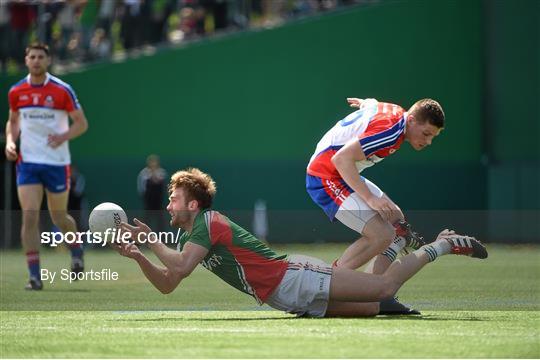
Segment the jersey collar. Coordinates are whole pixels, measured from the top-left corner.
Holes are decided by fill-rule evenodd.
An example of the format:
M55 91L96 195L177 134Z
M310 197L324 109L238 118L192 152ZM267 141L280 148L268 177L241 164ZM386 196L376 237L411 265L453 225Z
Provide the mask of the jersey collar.
M41 87L47 85L50 80L51 76L47 71L46 75L45 80L42 84L32 84L30 78L31 80L31 76L29 73L28 76L27 74L26 81L30 86L35 87Z

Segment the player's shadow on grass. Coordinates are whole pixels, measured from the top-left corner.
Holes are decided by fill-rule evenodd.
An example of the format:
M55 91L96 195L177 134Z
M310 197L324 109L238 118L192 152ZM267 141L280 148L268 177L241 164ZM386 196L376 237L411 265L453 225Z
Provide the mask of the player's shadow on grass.
M46 292L52 292L57 293L55 292L64 293L78 293L76 292L83 293L88 293L92 291L89 289L47 289Z
M471 316L469 317L460 317L444 316L434 315L406 316L394 315L396 316L388 315L383 316L378 316L374 318L369 318L375 320L404 320L427 321L486 321L486 319Z
M123 319L120 321L132 321L141 322L162 321L183 321L181 322L188 321L194 322L205 321L247 321L270 320L286 320L295 319L295 317L281 317L275 316L277 317L270 317L248 318L193 318L171 317L167 317L147 319ZM109 320L116 322L120 320Z
M280 320L278 321L297 319L306 319L313 321L329 320L329 318L297 318L293 316L287 317L278 316L274 317L265 317L243 318L194 318L172 317L165 317L146 319L123 319L120 321L148 322L167 321L197 322L226 321L241 321ZM353 320L388 321L397 320L402 321L406 320L423 321L488 321L485 319L474 317L458 317L430 315L426 316L401 316L398 315L394 316L382 316L358 318L333 318L335 319L348 320L355 321ZM112 321L119 321L117 320L109 320Z

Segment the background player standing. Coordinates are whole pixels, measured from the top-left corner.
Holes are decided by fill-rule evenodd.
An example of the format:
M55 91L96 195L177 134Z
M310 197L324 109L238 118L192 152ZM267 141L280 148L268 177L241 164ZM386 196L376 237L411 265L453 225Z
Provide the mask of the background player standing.
M158 231L164 231L165 223L165 219L163 211L163 202L166 197L167 185L167 171L161 167L159 157L153 153L147 157L146 163L146 167L139 172L137 179L137 190L143 201L146 221Z
M68 141L77 137L84 133L89 125L71 86L46 71L51 62L48 45L36 43L26 47L25 63L29 71L27 76L12 86L8 94L10 110L6 128L6 141L5 154L7 159L11 161L17 160L17 190L23 216L21 235L22 244L26 255L30 276L26 289L33 290L41 290L43 286L40 277L39 250L39 213L45 189L48 208L52 221L62 232L77 232L76 222L67 212L70 175L70 156ZM84 270L83 253L81 244L72 244L71 249L72 261L71 268L73 272L80 272ZM17 154L17 140L20 134L20 150ZM73 121L70 127L68 116Z

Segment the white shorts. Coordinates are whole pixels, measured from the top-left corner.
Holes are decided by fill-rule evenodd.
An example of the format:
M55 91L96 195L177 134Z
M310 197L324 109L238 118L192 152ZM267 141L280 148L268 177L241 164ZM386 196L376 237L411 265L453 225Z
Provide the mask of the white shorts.
M353 192L342 202L335 215L335 218L348 227L357 232L362 234L365 226L369 220L379 213L369 207L369 205L355 192ZM376 185L372 182L364 178L364 182L372 194L380 198L384 195L383 191Z
M281 282L271 295L266 299L265 303L276 309L301 316L320 317L324 317L328 304L332 271L332 267L321 260L307 256L299 255L293 255L288 258L289 265L286 272Z

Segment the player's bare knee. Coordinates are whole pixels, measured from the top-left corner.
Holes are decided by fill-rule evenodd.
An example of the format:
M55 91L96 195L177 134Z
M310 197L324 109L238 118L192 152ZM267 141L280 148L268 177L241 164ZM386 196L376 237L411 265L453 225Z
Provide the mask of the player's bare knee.
M33 229L38 227L39 225L39 211L35 210L26 210L28 211L23 211L23 216L22 227L28 229Z
M395 224L400 221L405 220L404 216L403 214L399 212L394 212L388 221L388 222L392 224Z
M66 213L68 212L60 211L51 211L50 213L51 219L54 225L61 229L63 229L70 226L70 219L68 214Z
M390 298L394 296L399 288L400 284L394 281L394 280L383 275L381 278L381 287L380 287L378 296L379 300L382 300Z
M377 243L381 248L386 249L394 239L396 234L394 227L387 222L383 222L382 219L378 222L376 222L367 228L364 234L367 239L371 239Z
M384 245L384 248L388 247L392 242L395 238L396 234L396 232L394 228L388 224L388 225L382 228L381 231L380 236L379 238L382 245Z
M380 301L391 298L395 295L396 291L391 287L386 287L382 289L381 289L378 299Z
M366 315L364 316L372 317L378 315L380 311L380 303L378 302L372 302L374 303L369 303L369 305L366 310Z

